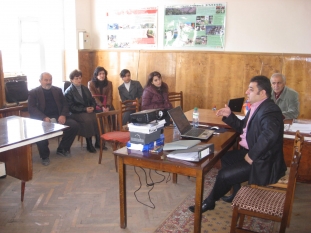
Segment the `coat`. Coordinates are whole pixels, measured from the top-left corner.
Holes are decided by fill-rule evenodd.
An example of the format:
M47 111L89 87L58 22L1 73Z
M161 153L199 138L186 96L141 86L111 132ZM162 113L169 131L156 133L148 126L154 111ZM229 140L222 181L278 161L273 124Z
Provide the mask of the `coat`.
M172 104L169 101L168 96L168 92L159 93L156 88L152 85L147 87L146 87L143 92L142 99L142 104L141 108L142 110L153 109L170 109L172 108ZM167 84L163 82L163 83L161 84L166 86L166 90L168 90Z
M78 91L72 83L66 90L65 92L65 96L71 113L78 113L87 112L86 109L88 107L93 107L95 110L96 104L95 99L93 98L91 93L88 88L82 85L80 85L84 95L85 95L83 99L81 95L80 95Z
M285 175L286 167L283 154L283 138L284 126L282 113L279 107L271 99L267 99L262 102L253 114L248 124L247 129L246 141L247 141L249 149L248 155L253 161L249 178L249 184L264 185L275 183L283 176ZM250 112L249 110L246 116L243 120L239 120L232 112L228 117L224 117L223 121L233 128L239 133L243 134L243 129L246 125Z
M272 91L271 97L274 101L280 108L285 119L296 119L299 115L299 97L298 93L294 90L285 86L281 94L277 100L275 98L274 92Z
M107 86L103 88L102 93L100 92L100 88L96 88L95 84L93 81L89 81L88 83L88 87L92 95L94 96L95 100L97 105L101 107L102 107L103 103L101 101L99 96L95 96L93 95L105 95L106 97L106 105L109 107L113 106L112 105L113 98L112 97L112 82L110 81L108 81L108 85Z
M124 83L119 86L118 89L121 100L123 102L127 100L135 100L136 98L140 99L142 97L143 89L139 81L131 80L129 91L126 88Z
M28 111L30 115L31 118L35 119L42 120L46 117L47 117L44 113L45 108L46 106L45 99L42 87L40 86L36 88L35 88L30 91L29 90L28 103ZM66 99L65 98L61 89L57 87L53 86L52 85L51 89L54 99L58 108L58 115L61 116L69 116L69 111Z

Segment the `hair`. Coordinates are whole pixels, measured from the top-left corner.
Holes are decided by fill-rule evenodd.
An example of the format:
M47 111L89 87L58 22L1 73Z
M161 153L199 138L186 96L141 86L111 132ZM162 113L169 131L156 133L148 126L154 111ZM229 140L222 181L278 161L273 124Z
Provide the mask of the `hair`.
M52 78L52 75L51 74L47 72L44 72L40 74L39 79L40 80L42 80L44 75L47 74L51 76Z
M104 87L108 85L108 73L106 69L103 67L99 66L95 68L92 79L90 80L95 83L95 87L98 88L99 86L99 82L102 82L102 85L100 86ZM99 73L99 72L103 71L104 71L105 75L105 80L103 81L98 80L97 77Z
M120 77L122 78L126 76L127 73L131 73L130 74L132 73L127 69L123 69L120 73Z
M70 80L73 80L75 78L73 77L77 77L81 76L82 78L82 72L76 69L72 71L69 76Z
M162 77L160 73L156 71L153 71L155 72L151 72L148 76L148 79L145 87L152 86L153 77L156 76L161 79L162 79Z
M266 96L269 98L271 98L272 87L271 86L270 80L265 76L255 76L249 81L251 82L255 82L257 83L257 87L259 91L264 90L266 91Z
M275 73L271 76L270 80L271 82L272 78L279 76L282 77L283 83L286 83L286 79L285 75L284 75L280 73Z

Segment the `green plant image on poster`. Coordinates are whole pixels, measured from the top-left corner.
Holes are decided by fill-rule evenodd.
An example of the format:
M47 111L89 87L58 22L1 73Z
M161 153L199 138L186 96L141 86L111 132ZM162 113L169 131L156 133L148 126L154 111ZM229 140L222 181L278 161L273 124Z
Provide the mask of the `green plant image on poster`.
M224 48L225 29L226 7L226 3L210 3L212 4L194 5L170 6L165 6L164 23L164 47L199 47L208 49L223 50Z

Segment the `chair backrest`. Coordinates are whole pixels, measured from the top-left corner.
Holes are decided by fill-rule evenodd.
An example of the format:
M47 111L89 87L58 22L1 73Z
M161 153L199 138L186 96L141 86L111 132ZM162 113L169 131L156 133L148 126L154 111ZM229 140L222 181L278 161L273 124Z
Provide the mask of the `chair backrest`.
M172 103L174 107L177 107L178 105L175 105L174 101L175 102L179 102L179 105L179 107L180 105L183 110L183 92L182 91L178 92L170 92L169 91L168 96L170 103Z
M136 100L127 100L122 102L121 100L120 102L121 116L121 120L122 118L124 113L127 112L131 112L131 113L135 112L139 112L140 110L140 104L138 98L134 99ZM137 103L134 106L133 102Z
M291 203L295 190L296 179L297 177L299 164L300 162L302 149L304 142L304 136L301 135L299 131L297 131L295 136L294 145L293 155L290 167L290 170L288 182L288 186L286 190L286 194L284 210L283 213L285 214L282 216L288 218L289 212L290 214ZM283 216L286 215L288 216Z
M63 92L65 92L67 88L71 85L71 82L69 81L64 81Z
M119 131L123 131L122 128L121 110L114 110L105 112L97 113L96 115L99 132L100 136L101 135L108 132Z
M1 118L14 115L20 116L21 114L21 110L25 108L24 106L20 105L21 106L17 106L5 108L0 109L0 118Z

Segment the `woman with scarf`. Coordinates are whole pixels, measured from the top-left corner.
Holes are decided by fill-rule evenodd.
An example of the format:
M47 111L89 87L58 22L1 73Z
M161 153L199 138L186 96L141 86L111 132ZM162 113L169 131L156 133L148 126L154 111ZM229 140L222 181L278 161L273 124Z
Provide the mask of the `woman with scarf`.
M169 124L170 120L170 118L168 114L167 115L167 110L171 109L173 105L169 102L168 95L168 85L162 81L162 77L160 73L156 71L154 71L149 74L147 83L144 89L142 97L142 107L141 105L142 110L153 109L162 109L164 114L162 118L165 119L167 124Z
M104 67L98 66L94 71L93 75L92 80L88 82L88 87L90 91L95 99L96 103L96 112L101 112L105 111L114 110L114 108L112 104L112 82L107 79L108 72L107 71Z

